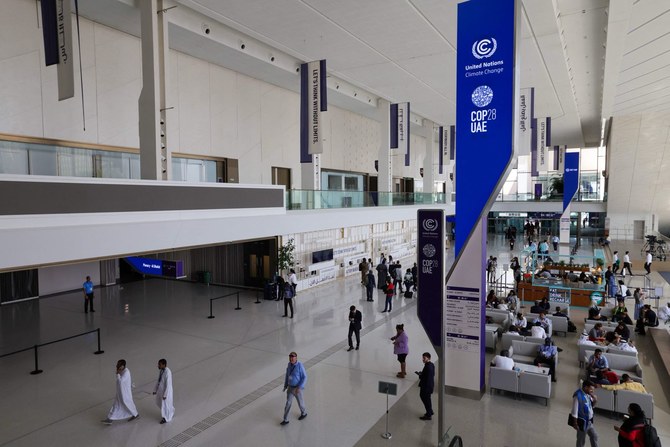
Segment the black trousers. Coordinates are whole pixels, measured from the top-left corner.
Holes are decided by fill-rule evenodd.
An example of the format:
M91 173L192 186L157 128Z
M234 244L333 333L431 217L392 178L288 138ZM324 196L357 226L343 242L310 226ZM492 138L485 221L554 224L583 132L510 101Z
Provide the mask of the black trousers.
M422 402L424 405L426 411L426 415L431 416L433 415L432 403L431 394L433 393L426 392L425 393L423 389L421 389L420 394L420 398Z
M625 262L624 263L622 271L622 274L626 275L625 274L626 270L628 270L628 273L631 275L633 275L631 268L631 263Z
M553 381L555 381L555 359L554 357L548 358L544 356L540 355L539 355L535 358L534 362L537 367L541 364L547 364L549 367L550 375Z
M86 294L85 303L85 312L87 313L89 310L89 305L90 307L90 311L93 312L94 312L93 302L94 298L94 294L92 293L88 294Z
M373 297L374 287L366 285L366 296L368 301L374 300L373 299Z
M645 262L644 267L648 275L649 273L650 275L651 271L650 268L651 264Z
M284 307L285 311L284 316L288 315L288 308L290 307L291 312L290 316L292 319L294 311L293 306L293 299L291 298L285 298L284 301Z
M349 347L353 347L353 344L352 335L355 335L356 341L356 346L357 348L360 344L360 329L356 328L354 325L350 324L348 334L348 339Z

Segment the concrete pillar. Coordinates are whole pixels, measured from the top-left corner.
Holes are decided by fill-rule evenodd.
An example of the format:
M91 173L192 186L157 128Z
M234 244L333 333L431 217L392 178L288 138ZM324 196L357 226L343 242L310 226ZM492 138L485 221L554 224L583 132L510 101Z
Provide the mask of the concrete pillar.
M138 105L139 111L140 169L141 179L168 180L171 176L171 163L168 146L167 135L167 127L168 123L166 110L167 58L169 49L167 15L169 11L163 11L163 0L144 0L139 3L141 15L142 85Z
M389 193L393 192L392 163L390 145L390 102L383 99L378 99L378 116L381 126L381 134L378 158L378 192L388 194L379 194L379 205L389 205L392 203Z

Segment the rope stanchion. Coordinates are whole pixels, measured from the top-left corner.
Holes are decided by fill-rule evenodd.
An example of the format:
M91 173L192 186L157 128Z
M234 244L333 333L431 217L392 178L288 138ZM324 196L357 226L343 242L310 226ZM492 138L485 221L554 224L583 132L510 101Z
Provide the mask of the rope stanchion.
M239 296L239 292L237 292L237 308L236 306L234 310L241 310L242 308L240 306Z
M26 351L33 350L34 354L34 363L35 369L29 373L32 375L42 374L43 370L39 369L39 356L38 349L41 347L60 342L95 332L97 332L97 344L98 350L93 353L96 354L101 354L105 352L101 349L100 332L100 328L98 328L93 330L60 339L47 342L46 343L36 344L31 347L22 349L5 354L1 355L0 354L0 358L6 357Z
M239 296L239 292L234 292L226 295L221 296L213 298L210 298L210 313L208 317L206 318L211 319L216 318L213 314L213 304L212 306L213 301L224 298L234 295L237 295L237 304L235 308L233 309L237 310L241 310L242 309L240 305Z
M97 351L94 352L95 355L98 355L104 353L104 350L101 350L100 333L100 328L98 328L97 331L97 343L98 347Z
M32 375L42 374L43 370L39 369L38 362L38 345L34 345L34 357L35 369L29 373Z

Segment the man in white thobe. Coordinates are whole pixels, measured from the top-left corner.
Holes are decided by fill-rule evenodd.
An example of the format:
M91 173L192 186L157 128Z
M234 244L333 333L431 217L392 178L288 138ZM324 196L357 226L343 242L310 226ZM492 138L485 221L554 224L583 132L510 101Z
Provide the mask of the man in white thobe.
M116 398L109 412L107 419L103 420L102 422L109 425L115 420L119 420L128 418L128 422L135 420L139 417L132 395L132 384L131 373L126 367L126 361L122 359L117 362L116 375L117 373L116 388Z
M156 395L156 403L161 410L161 414L162 418L159 424L163 424L171 421L174 415L172 377L171 371L167 366L167 361L161 358L158 362L159 375L153 394Z

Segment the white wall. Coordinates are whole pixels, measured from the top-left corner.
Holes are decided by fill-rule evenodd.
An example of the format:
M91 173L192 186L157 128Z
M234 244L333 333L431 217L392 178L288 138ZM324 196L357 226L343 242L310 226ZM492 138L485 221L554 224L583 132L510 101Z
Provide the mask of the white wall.
M90 276L93 283L97 286L100 284L100 267L98 261L77 264L65 265L41 268L38 270L39 286L39 292L40 296L67 291L80 288L85 281L86 276ZM82 297L82 306L83 304L83 295Z
M45 67L41 31L37 26L34 2L26 0L3 0L3 12L0 16L0 105L0 133L60 139L137 148L139 144L138 129L138 99L141 88L141 42L135 37L85 19L80 18L87 130L83 130L79 82L75 82L76 97L61 102L57 102L56 67ZM174 152L239 159L240 183L271 183L271 166L293 168L294 189L300 188L299 139L299 95L294 92L257 80L171 49L169 58L167 105L174 108L167 111L166 125L169 150ZM380 142L380 123L357 114L331 106L325 116L325 141L322 168L375 174L374 165ZM403 167L403 156L394 157L394 176L419 178L426 143L422 137L412 136L412 167Z
M670 183L668 179L668 165L670 158L670 112L614 117L612 122L610 141L608 148L609 157L608 164L609 180L608 184L607 213L610 220L610 228L614 233L612 237L632 238L633 220L644 220L647 232L658 230L667 232L670 225Z

